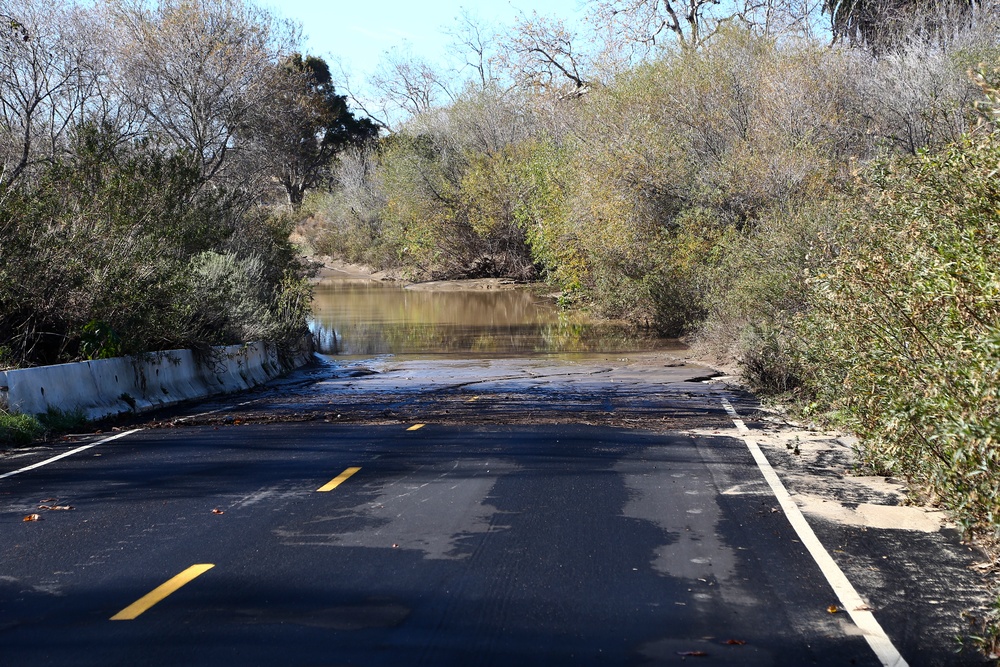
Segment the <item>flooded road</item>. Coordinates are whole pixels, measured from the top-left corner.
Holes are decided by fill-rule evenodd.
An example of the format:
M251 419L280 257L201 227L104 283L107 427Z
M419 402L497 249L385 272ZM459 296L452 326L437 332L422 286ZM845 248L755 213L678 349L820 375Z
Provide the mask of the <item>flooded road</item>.
M682 347L676 341L660 338L649 332L637 331L619 323L599 322L582 313L561 310L552 300L536 296L526 289L452 289L447 291L368 280L336 280L320 282L315 289L313 320L311 326L320 353L325 355L366 356L383 354L414 355L515 356L588 352L630 352L675 349Z
M311 329L318 348L316 364L273 383L240 412L241 421L311 421L382 423L429 419L466 423L597 423L619 425L646 422L664 427L661 405L668 399L686 405L677 417L703 420L703 410L720 410L709 389L699 381L715 375L712 370L684 360L685 345L616 323L589 318L585 313L567 311L524 288L485 282L403 285L355 278L326 280L316 285ZM206 418L207 423L230 415L214 415Z
M887 479L870 487L849 478L850 448L830 434L808 433L774 420L748 396L663 341L568 317L525 291L428 292L372 283L343 283L318 290L314 330L326 343L316 362L251 392L180 407L141 425L34 462L0 460L0 564L0 644L5 665L314 665L318 664L484 666L673 665L696 656L716 665L908 665L979 665L984 661L971 650L959 656L953 639L969 629L964 610L986 608L968 548L934 526L907 530L902 511L927 519L886 490Z

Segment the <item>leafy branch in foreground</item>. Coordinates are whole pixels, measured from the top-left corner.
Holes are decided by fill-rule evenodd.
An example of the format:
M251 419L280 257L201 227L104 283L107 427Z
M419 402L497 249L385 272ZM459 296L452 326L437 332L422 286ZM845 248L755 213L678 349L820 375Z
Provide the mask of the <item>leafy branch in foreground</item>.
M940 153L925 153L909 160L879 164L869 171L869 191L863 205L845 218L840 231L841 252L829 269L813 279L814 310L801 320L808 383L823 404L839 412L863 440L862 457L874 469L905 475L929 488L969 531L1000 533L1000 325L1000 184L994 174L1000 159L1000 133L988 124Z

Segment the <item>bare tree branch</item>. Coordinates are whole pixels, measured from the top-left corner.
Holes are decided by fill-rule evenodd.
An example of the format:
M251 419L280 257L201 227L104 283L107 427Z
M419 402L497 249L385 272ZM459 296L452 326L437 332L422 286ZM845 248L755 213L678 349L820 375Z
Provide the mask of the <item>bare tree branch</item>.
M565 97L577 97L586 93L590 85L590 76L584 73L590 66L589 60L577 47L578 38L576 33L568 29L563 21L548 17L541 17L534 11L530 16L522 14L516 22L500 55L500 61L511 73L514 80L532 88L553 92Z
M382 116L390 119L401 113L411 117L426 113L441 102L441 95L452 101L454 96L443 74L428 61L415 55L405 46L391 49L385 53L378 67L369 80L369 84L379 96L384 110Z
M89 45L77 29L74 7L55 2L0 0L0 129L0 190L6 190L35 163L52 160L64 147L66 131L78 110L84 107L92 89L92 73L87 67Z
M452 50L462 54L465 62L460 68L460 72L467 69L472 69L479 89L484 89L496 82L492 69L496 56L497 29L463 8L453 25L444 32L450 37Z
M174 142L176 146L190 151L200 159L203 178L207 180L219 174L232 151L237 150L237 132L257 105L264 104L277 88L273 85L274 65L282 54L288 52L298 36L294 28L264 10L238 0L202 0L193 3L180 0L163 0L153 7L139 0L106 0L120 37L115 77L120 83L119 93L143 111L156 129Z

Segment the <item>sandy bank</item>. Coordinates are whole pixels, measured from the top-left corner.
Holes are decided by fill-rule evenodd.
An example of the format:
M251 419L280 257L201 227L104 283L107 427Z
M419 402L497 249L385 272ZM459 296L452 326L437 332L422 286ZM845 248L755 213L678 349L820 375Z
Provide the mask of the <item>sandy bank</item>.
M368 266L350 263L323 256L316 256L311 258L314 262L319 263L320 267L314 279L317 282L330 279L366 280L378 281L383 280L393 280L384 272L376 271Z
M516 289L524 284L509 279L493 278L450 280L441 280L418 282L408 282L389 271L377 271L368 266L349 263L328 257L313 257L321 266L314 280L320 282L327 280L370 281L391 281L399 283L406 289L418 291L451 292L457 291L506 290Z

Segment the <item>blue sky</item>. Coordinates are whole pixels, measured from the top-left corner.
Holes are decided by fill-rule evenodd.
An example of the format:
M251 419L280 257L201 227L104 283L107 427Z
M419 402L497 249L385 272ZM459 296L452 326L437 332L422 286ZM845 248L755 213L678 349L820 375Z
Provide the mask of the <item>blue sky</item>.
M303 24L309 52L319 55L339 57L362 77L373 71L382 52L408 41L413 53L433 61L443 59L448 38L442 33L442 27L452 23L464 7L473 14L497 23L508 24L517 16L519 10L529 14L533 9L540 14L557 16L571 23L580 18L585 0L496 0L489 2L470 0L379 0L371 1L263 0L265 4L287 17Z

